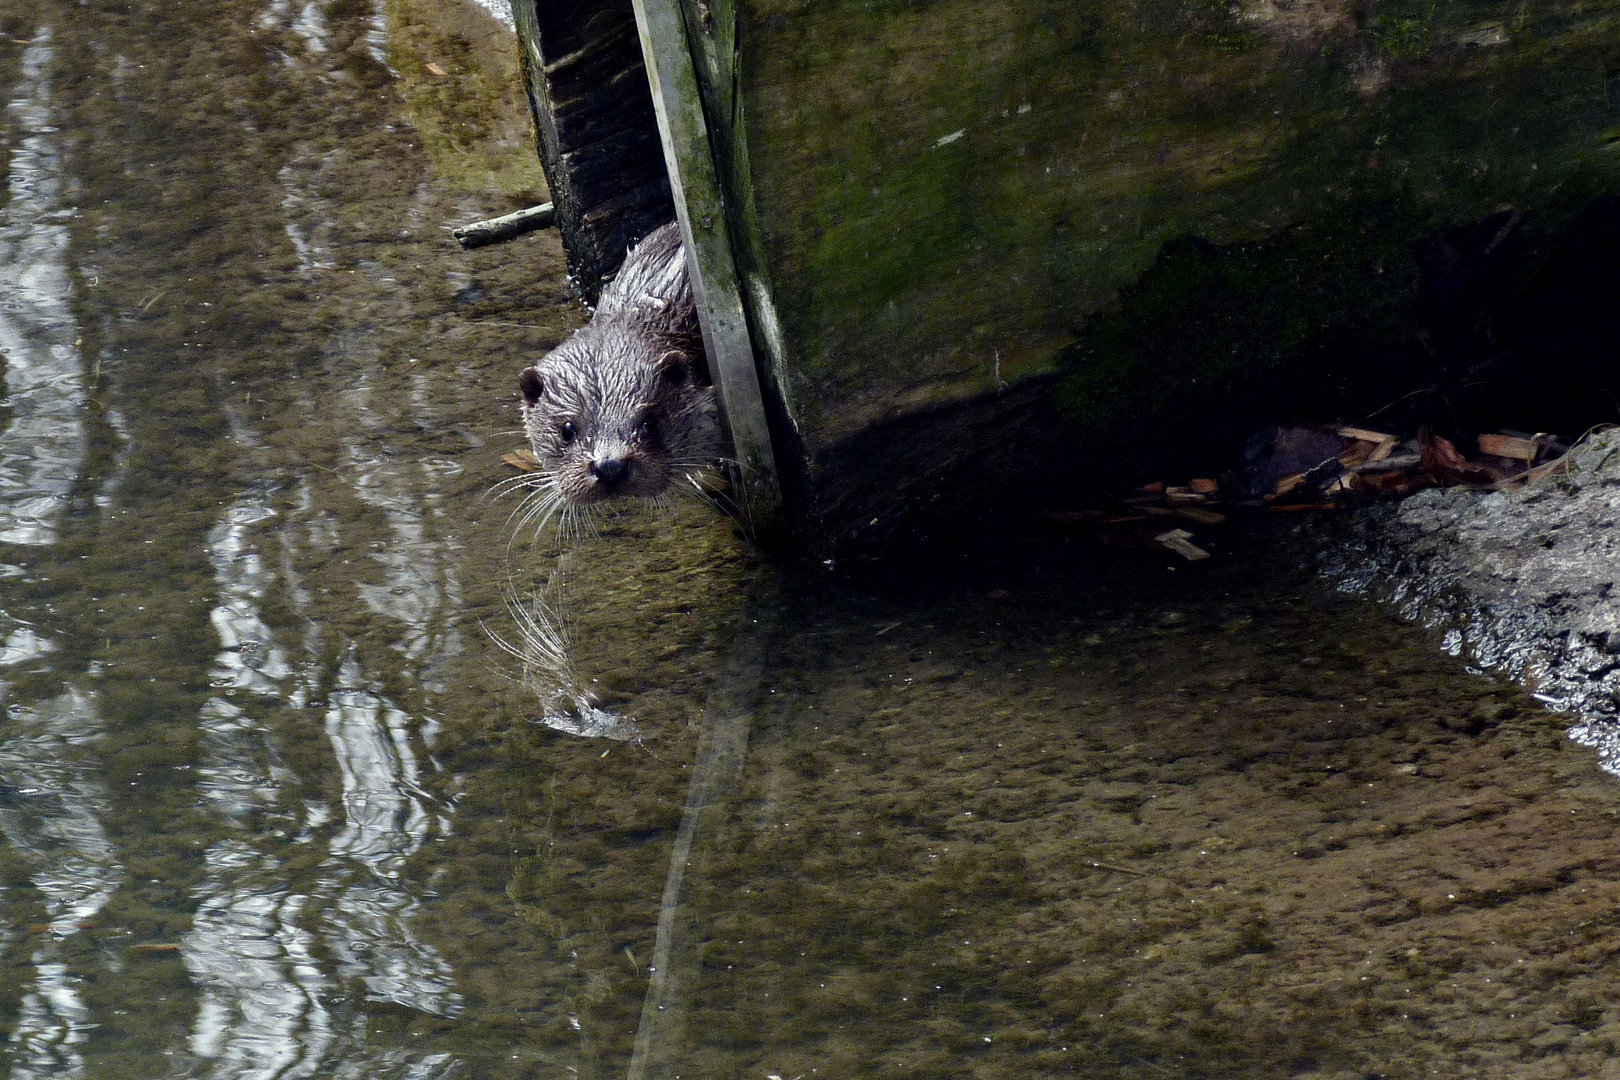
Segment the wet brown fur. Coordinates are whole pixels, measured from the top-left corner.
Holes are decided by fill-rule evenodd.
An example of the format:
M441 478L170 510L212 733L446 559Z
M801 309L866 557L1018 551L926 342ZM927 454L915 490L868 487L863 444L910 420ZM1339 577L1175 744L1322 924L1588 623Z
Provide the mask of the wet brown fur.
M541 467L539 489L560 505L593 503L621 497L656 497L687 474L712 467L721 453L716 395L709 381L684 250L677 227L672 223L653 232L629 252L617 276L604 288L593 320L538 363L520 372L523 425Z

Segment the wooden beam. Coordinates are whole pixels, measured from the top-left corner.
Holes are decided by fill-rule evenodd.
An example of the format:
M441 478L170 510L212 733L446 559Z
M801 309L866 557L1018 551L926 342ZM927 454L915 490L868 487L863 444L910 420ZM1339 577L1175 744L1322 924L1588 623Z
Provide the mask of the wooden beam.
M740 501L752 522L773 529L783 521L779 477L716 172L685 24L677 0L632 0L679 223L688 256L704 342L740 467Z

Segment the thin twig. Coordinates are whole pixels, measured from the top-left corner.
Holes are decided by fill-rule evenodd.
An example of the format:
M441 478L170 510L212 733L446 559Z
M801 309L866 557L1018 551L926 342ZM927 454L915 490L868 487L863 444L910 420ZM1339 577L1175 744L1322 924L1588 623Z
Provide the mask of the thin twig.
M1092 860L1088 864L1097 868L1139 877L1153 876L1151 872L1098 861Z

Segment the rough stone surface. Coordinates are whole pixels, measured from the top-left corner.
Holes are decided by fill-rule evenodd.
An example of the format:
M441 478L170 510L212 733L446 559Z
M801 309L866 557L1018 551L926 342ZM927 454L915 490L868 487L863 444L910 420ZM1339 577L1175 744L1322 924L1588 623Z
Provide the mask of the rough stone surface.
M1350 541L1330 554L1325 567L1345 591L1369 595L1396 604L1405 616L1442 631L1445 650L1519 679L1549 706L1578 716L1571 737L1597 749L1606 770L1620 773L1620 591L1620 539L1614 527L1620 516L1620 431L1609 431L1587 438L1559 467L1521 491L1483 493L1459 488L1429 490L1398 504L1374 508L1355 525Z

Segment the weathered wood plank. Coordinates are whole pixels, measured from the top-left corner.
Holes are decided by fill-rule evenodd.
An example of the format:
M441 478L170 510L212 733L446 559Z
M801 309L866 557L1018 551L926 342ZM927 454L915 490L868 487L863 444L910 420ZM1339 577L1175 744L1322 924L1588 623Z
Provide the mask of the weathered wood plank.
M739 288L731 240L688 38L678 0L636 0L634 5L677 214L691 267L706 350L731 433L747 512L757 524L773 528L781 518L781 488L762 391Z
M1147 17L1139 5L1044 0L871 3L866 0L684 0L742 274L782 433L792 433L806 527L852 537L919 500L946 499L975 467L997 463L1012 432L974 424L975 443L950 442L968 404L1015 424L999 404L1012 387L1065 370L1063 401L1077 432L1153 427L1156 414L1190 419L1223 387L1233 394L1283 359L1237 349L1205 361L1164 364L1164 351L1090 339L1106 313L1178 237L1201 237L1223 248L1281 237L1293 226L1336 231L1335 250L1365 258L1365 270L1330 280L1344 307L1378 302L1370 283L1412 270L1380 257L1507 206L1553 231L1606 190L1620 190L1620 100L1609 95L1620 0L1554 0L1506 21L1487 3L1404 4L1391 0L1280 5L1267 0L1173 4ZM1113 445L1069 442L1043 451L1053 467ZM1260 294L1294 287L1281 280L1250 285ZM1177 276L1167 270L1157 289L1173 291ZM932 479L896 478L912 468Z
M569 175L568 189L570 200L578 212L583 213L600 204L644 185L651 171L641 167L649 155L656 155L661 151L657 130L631 127L615 133L603 139L565 152L559 160Z
M571 276L586 299L594 299L602 280L617 269L629 244L674 216L667 193L659 199L664 167L634 15L628 0L515 0L513 8L528 95L536 122L538 148L556 209L556 222L568 255Z

